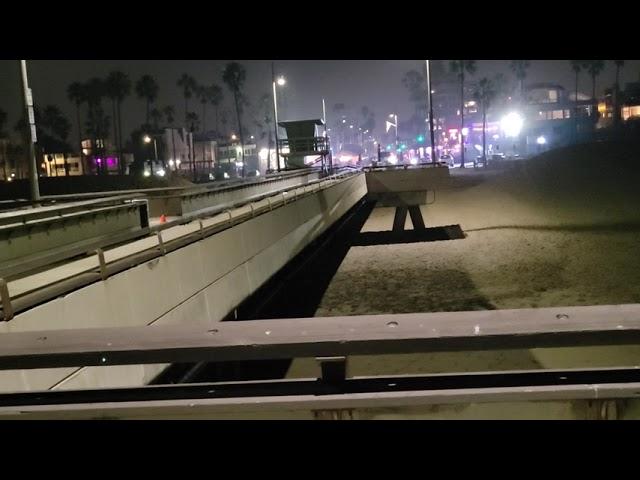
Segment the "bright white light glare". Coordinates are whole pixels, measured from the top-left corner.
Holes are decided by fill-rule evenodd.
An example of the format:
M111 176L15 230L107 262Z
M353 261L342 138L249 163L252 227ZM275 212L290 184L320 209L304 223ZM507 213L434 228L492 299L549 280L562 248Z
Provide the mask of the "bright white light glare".
M512 112L503 117L501 121L501 127L507 137L517 137L520 133L522 129L524 121L522 117L518 113Z
M211 173L209 173L209 179L211 180L215 180L215 176Z
M236 161L236 166L239 167L243 167L243 165L244 165L242 161Z
M418 159L414 157L410 159L410 163L413 165L417 165L418 163Z
M480 152L482 152L482 146L480 145L474 145L475 149L479 151Z
M285 78L281 76L281 77L278 78L276 83L280 86L282 86L286 84L286 82Z
M260 160L264 161L265 160L268 158L269 150L266 148L262 148L259 152L259 156Z
M228 173L226 172L224 172L223 177L226 179L230 178Z
M342 119L342 122L343 124L347 122L346 121L345 119Z
M176 166L179 166L181 164L181 160L179 159L177 159L176 162Z
M164 177L166 173L164 169L160 169L156 171L156 175L161 176L159 177Z
M396 165L398 162L398 157L394 154L393 153L388 156L388 162L393 165Z
M542 145L546 144L547 142L545 137L543 136L539 136L537 139L537 144Z
M256 176L260 176L260 172L258 171L256 171Z
M499 139L499 135L498 134L494 134L493 137L494 140L498 140Z
M145 177L149 177L151 174L152 173L148 170L145 170L143 174Z
M352 160L352 157L348 155L341 155L339 158L340 162L345 163L346 163Z
M237 138L238 137L234 134L232 134L231 137L232 140L236 140Z
M15 173L11 173L11 177L14 178L15 178Z
M462 129L462 134L463 136L467 136L469 131L470 130L466 127Z
M145 135L143 139L145 143L150 143L151 141L151 137L149 135Z
M169 166L174 166L174 161L175 160L171 159L169 161Z

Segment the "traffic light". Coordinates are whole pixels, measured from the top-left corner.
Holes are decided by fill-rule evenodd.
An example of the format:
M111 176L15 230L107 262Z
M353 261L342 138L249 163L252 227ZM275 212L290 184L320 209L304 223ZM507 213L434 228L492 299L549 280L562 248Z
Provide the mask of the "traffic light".
M416 139L417 141L417 142L421 143L424 142L424 136L422 135L418 135Z

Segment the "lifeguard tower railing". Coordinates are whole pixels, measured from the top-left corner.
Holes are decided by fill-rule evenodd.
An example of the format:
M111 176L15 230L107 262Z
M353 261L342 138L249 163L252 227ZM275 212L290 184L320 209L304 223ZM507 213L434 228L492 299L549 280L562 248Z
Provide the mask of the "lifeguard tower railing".
M300 137L296 138L279 140L279 146L280 154L285 157L293 155L299 156L302 155L306 156L317 155L327 155L330 149L328 137L316 136L318 137Z

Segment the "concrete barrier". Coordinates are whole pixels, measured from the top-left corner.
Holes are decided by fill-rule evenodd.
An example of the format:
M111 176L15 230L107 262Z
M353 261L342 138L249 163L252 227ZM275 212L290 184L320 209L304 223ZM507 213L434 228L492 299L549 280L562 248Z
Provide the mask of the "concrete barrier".
M212 325L224 318L240 303L367 194L364 174L357 174L335 182L330 186L298 197L232 227L132 268L16 315L12 321L0 324L0 332L25 331L184 323ZM132 386L146 384L167 365L145 365L141 366L115 366L30 370L0 372L0 392L14 391Z

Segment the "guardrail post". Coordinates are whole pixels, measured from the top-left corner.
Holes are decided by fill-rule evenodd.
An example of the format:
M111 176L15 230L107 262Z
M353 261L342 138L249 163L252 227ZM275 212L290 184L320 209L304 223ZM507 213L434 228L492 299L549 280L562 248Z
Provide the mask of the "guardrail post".
M203 239L205 238L204 231L204 226L202 220L199 220L199 231L201 239Z
M164 246L164 245L160 230L156 234L158 241L159 247L162 254L163 255L167 254L166 253L166 250Z
M96 253L98 258L100 270L101 277L103 281L107 279L108 277L103 249L99 248L95 251Z
M2 278L0 278L0 302L2 306L2 313L3 311L2 320L5 321L10 321L14 317L14 313L8 289L8 285L6 281Z

